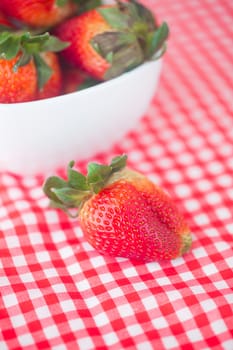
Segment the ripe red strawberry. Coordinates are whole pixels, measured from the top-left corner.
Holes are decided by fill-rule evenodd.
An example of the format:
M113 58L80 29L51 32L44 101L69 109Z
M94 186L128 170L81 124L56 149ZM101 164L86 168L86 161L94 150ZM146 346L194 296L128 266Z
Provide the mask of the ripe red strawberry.
M52 73L50 77L46 83L44 84L42 88L37 91L36 99L43 99L52 97L56 96L60 94L62 89L62 74L60 64L58 59L57 54L56 54L52 52L47 52L42 54L43 59L50 69L51 69Z
M165 51L165 42L168 36L168 28L165 22L158 27L151 12L135 0L131 0L128 2L117 1L117 4L113 6L101 6L74 17L63 22L56 28L55 32L62 40L70 42L70 46L65 49L62 54L66 61L73 65L85 70L92 76L97 79L104 80L110 79L141 64L146 60L156 58Z
M66 2L63 6L57 6L57 0L10 0L0 0L0 9L8 16L27 25L34 27L45 27L52 26L62 21L73 13L75 6L70 0Z
M35 66L32 59L25 65L21 67L20 66L16 72L12 71L14 67L19 58L19 54L10 60L0 59L0 103L9 103L24 102L34 100L37 87L37 75Z
M63 22L57 29L54 33L61 39L70 42L70 49L64 50L62 54L66 61L72 64L77 67L85 70L94 77L98 79L102 79L106 71L110 68L110 64L107 60L97 53L90 43L94 36L102 33L111 30L111 28L108 24L102 17L97 10L92 10L87 12L86 12L79 16L76 16L67 21Z
M30 101L39 98L51 97L60 93L61 85L61 75L56 54L50 51L58 51L66 46L66 43L62 43L56 38L47 33L33 36L28 32L20 33L9 30L0 31L0 103L13 103Z
M6 17L0 12L0 26L3 26L12 27L11 23L10 23Z
M44 184L44 192L51 200L53 204L69 213L69 208L78 208L79 223L88 242L102 254L125 257L142 261L151 261L163 259L175 259L188 251L191 245L191 237L189 229L183 217L170 197L161 189L140 173L125 168L126 156L114 157L109 166L90 163L88 167L88 172L86 177L73 169L74 162L71 162L68 168L68 180L66 181L58 177L49 177Z

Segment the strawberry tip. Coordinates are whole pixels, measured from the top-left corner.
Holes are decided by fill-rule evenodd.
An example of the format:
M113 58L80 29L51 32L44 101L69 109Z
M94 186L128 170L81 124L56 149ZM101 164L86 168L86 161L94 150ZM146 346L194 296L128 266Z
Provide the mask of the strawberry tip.
M192 244L192 237L190 232L188 232L182 235L182 244L180 252L180 256L181 256L189 251L190 248Z

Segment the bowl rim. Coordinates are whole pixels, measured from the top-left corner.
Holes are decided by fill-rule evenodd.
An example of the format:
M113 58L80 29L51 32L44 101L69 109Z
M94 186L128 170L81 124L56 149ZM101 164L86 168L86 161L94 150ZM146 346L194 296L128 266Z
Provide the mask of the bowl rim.
M59 101L62 100L68 99L75 96L76 94L76 97L81 97L81 96L93 91L94 90L99 90L107 87L110 85L114 85L118 83L119 81L123 81L130 77L130 76L143 69L147 66L152 65L156 63L158 64L160 63L162 59L160 57L159 59L148 61L145 62L129 71L125 72L118 76L107 81L102 81L98 84L79 91L75 91L70 93L63 94L48 98L35 100L33 101L22 102L12 103L0 103L0 107L9 108L23 107L24 106L25 107L29 105L35 105L43 103L43 104L55 102L59 99Z

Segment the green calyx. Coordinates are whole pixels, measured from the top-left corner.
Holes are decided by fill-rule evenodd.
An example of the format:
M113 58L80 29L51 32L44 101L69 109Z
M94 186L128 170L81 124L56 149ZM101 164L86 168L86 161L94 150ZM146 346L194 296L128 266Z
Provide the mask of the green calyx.
M0 23L0 32L11 30L11 26L9 25Z
M77 216L85 201L92 197L103 189L112 175L122 169L126 166L127 156L125 155L114 157L109 165L105 165L96 163L89 163L87 169L87 174L86 176L74 169L74 161L72 161L68 164L67 171L67 181L57 176L50 176L45 182L43 186L43 191L50 200L52 206L63 209L66 212L71 216ZM68 210L71 208L77 208L78 212L74 215Z
M116 1L118 5L109 7L101 7L97 10L111 27L112 31L105 32L97 35L92 39L91 43L94 49L104 58L110 63L110 67L106 73L104 79L107 80L117 76L138 66L148 60L157 59L163 55L166 50L166 41L169 35L169 30L168 26L165 22L158 26L151 11L135 0L129 0L128 2Z
M56 0L56 2L55 2L58 7L62 7L68 4L69 0Z
M98 85L100 82L100 81L93 79L90 77L89 77L85 79L82 83L77 86L77 91L80 91L88 88L91 87Z
M22 32L20 31L4 30L0 32L0 59L10 60L14 58L19 54L19 57L13 68L13 71L17 71L19 67L23 66L29 63L32 58L35 63L37 69L38 79L38 88L42 89L45 83L48 81L52 74L52 71L43 58L41 53L46 52L58 52L66 48L69 44L60 40L56 36L51 35L47 32L42 34L33 35L28 31Z
M100 6L102 2L101 0L73 0L73 1L78 7L78 13L80 14L86 11L88 11L92 9L96 8Z
M58 7L62 7L66 5L70 2L72 2L76 5L77 5L78 12L79 14L85 11L88 11L101 5L101 0L56 0L56 4Z

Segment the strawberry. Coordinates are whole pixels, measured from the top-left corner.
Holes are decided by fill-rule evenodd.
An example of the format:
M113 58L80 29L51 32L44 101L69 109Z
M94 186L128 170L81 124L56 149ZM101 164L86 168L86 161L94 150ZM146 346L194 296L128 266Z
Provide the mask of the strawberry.
M34 100L37 87L36 69L34 64L32 60L27 63L28 64L18 68L15 73L13 70L20 56L18 55L10 60L0 59L0 103L9 103L24 102Z
M46 83L44 84L42 88L37 91L36 99L43 99L53 97L58 95L61 94L62 84L62 73L58 57L55 53L51 52L46 52L42 54L43 58L48 67L51 69L52 73L50 77Z
M9 30L0 31L0 103L10 103L30 101L39 98L50 97L56 95L60 92L61 84L61 76L60 69L58 65L58 59L54 53L64 48L67 44L62 42L55 37L51 36L47 33L32 36L29 32L18 32Z
M3 15L4 14L0 12L0 27L12 27L11 23L9 22L7 18Z
M169 31L166 23L158 26L151 12L141 4L134 0L126 2L117 1L117 5L107 6L102 5L66 20L55 29L55 33L61 40L70 42L69 47L62 51L62 55L67 62L86 71L96 79L107 80L117 76L141 64L146 60L158 58L163 54L166 48L165 42L168 36Z
M58 5L56 0L10 0L0 0L0 9L8 16L22 23L32 27L49 27L54 25L62 21L73 13L75 7L72 1L65 1L65 3L62 7L58 2Z
M50 199L53 205L62 209L70 215L74 217L78 216L81 228L88 242L102 254L113 256L118 256L146 262L165 259L169 260L179 257L188 251L191 245L191 237L189 229L182 215L169 195L143 175L126 167L126 161L126 155L114 157L109 166L93 163L88 164L87 177L73 169L74 161L68 165L68 181L56 176L49 177L45 182L43 188L44 192ZM78 208L77 212L73 213L74 208Z

